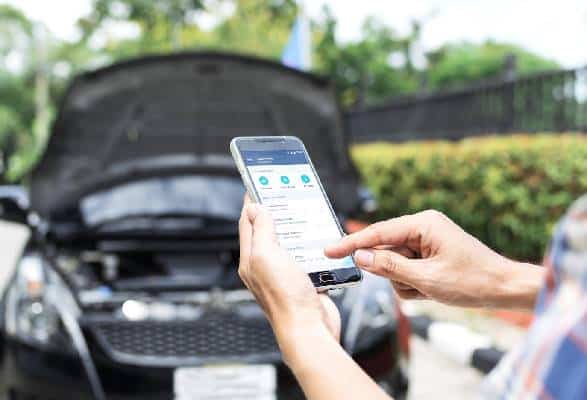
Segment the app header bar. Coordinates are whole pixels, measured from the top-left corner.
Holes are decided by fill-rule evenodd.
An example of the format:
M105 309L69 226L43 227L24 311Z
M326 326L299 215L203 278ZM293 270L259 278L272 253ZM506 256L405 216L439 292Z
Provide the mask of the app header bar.
M277 150L273 151L242 151L243 162L248 166L259 165L278 165L301 164L307 164L308 160L303 150Z

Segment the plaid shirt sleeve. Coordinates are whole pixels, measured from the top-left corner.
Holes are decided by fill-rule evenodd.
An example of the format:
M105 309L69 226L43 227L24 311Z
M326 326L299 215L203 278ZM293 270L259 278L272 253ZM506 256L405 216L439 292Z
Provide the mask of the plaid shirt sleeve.
M587 194L574 204L563 219L558 223L548 252L545 257L545 266L548 270L547 279L538 299L535 311L535 318L523 343L508 353L486 379L482 388L482 397L486 399L587 399Z

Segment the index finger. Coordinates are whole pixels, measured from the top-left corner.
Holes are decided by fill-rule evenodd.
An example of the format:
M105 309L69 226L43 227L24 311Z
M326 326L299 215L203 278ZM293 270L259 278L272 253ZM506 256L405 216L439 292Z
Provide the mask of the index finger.
M352 254L355 250L363 248L372 248L376 246L387 245L398 247L408 246L412 239L416 236L420 226L421 220L417 215L409 215L375 223L360 231L343 237L340 241L325 248L325 256L332 258L340 258Z

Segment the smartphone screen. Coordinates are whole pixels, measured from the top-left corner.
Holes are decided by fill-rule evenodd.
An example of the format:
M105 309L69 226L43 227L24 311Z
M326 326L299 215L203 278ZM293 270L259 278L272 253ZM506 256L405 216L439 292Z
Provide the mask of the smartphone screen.
M342 236L337 220L308 159L306 151L302 149L277 149L275 150L244 150L240 151L244 166L255 189L258 199L271 213L275 223L275 229L280 243L305 270L309 274L316 272L350 268L356 268L351 257L334 260L324 256L324 247L339 240Z

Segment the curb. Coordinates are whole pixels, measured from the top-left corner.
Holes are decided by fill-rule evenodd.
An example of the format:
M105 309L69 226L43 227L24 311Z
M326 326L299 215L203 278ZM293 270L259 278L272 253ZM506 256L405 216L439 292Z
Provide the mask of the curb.
M485 374L489 373L497 364L503 356L505 352L491 345L491 339L487 336L478 334L463 326L452 322L438 322L425 315L416 315L410 317L412 332L432 345L435 349L461 364L472 367Z
M530 312L526 312L507 310L495 310L491 315L511 325L517 326L521 328L527 329L531 324L534 318L534 314Z

